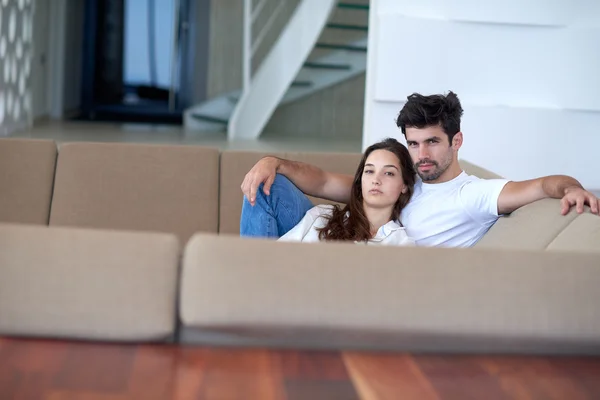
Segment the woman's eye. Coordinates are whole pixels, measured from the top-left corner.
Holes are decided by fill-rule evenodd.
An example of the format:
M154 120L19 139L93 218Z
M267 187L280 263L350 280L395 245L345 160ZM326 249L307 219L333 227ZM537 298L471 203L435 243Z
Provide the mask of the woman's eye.
M373 172L374 171L369 170L365 170L364 172L365 174L369 174Z
M394 176L395 174L392 172L386 172L386 175L390 176Z

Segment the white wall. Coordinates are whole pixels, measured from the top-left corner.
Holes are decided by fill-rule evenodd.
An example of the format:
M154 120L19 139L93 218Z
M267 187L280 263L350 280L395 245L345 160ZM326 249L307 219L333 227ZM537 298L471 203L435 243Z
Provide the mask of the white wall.
M31 80L33 8L32 0L2 0L0 4L0 135L7 135L17 130L27 128L31 123Z
M415 91L423 94L444 93L452 89L459 97L465 110L462 126L465 142L458 156L512 179L518 180L551 174L566 174L574 176L589 188L600 189L600 169L596 160L600 152L600 0L371 0L370 28L363 140L364 147L386 136L403 137L394 122L407 96Z

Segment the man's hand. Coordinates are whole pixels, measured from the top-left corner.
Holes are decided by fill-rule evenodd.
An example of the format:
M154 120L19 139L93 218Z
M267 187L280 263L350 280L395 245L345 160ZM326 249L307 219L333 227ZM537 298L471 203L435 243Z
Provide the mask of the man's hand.
M263 158L256 163L253 167L246 175L241 186L242 191L252 206L255 205L257 191L260 184L264 182L263 191L266 195L270 195L270 188L275 179L278 168L281 162L281 160L275 157L268 156Z
M584 210L584 205L588 205L593 214L599 214L600 204L600 200L593 194L577 186L567 188L564 192L565 194L561 201L561 214L566 216L569 212L571 207L575 205L577 213L581 214Z

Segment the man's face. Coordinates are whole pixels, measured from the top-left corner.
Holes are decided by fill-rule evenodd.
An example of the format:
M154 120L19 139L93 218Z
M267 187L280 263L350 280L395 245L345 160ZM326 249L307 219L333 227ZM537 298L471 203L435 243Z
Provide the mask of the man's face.
M447 135L439 125L422 128L406 127L406 137L408 148L412 158L416 171L423 181L429 183L438 183L446 181L444 174L451 165L454 159L454 149L450 144Z

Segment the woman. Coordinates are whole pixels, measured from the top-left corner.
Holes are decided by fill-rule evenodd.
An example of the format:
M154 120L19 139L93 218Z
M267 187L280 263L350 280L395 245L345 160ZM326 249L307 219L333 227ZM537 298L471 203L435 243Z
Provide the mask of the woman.
M367 148L356 171L353 183L350 201L343 209L336 205L321 205L311 208L298 224L278 240L283 241L315 242L320 241L353 241L357 243L388 245L403 245L410 246L415 244L414 240L407 235L405 229L398 221L401 211L408 203L412 195L415 182L415 173L410 155L406 147L394 139L386 139Z

